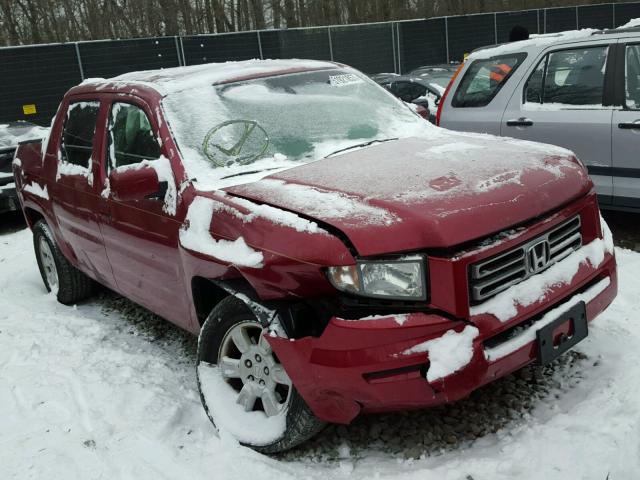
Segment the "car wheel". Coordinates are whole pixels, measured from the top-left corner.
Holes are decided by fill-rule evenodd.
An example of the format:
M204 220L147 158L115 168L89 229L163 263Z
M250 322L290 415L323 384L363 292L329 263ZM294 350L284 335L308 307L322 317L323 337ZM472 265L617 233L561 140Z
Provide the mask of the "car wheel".
M57 246L47 223L41 220L34 225L33 234L34 248L39 269L47 291L55 293L58 301L64 304L72 304L89 296L93 289L93 281L69 263Z
M209 418L216 428L230 434L242 444L262 453L276 453L295 447L318 433L326 425L314 415L296 390L280 362L264 337L265 329L244 302L235 297L230 296L221 301L213 310L202 327L198 343L197 364L197 380L202 403Z

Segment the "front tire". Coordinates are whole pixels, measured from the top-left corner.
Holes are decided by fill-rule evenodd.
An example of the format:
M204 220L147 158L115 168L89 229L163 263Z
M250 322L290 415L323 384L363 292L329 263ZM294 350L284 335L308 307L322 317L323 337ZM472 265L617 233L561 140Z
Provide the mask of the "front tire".
M297 391L263 335L265 330L244 302L235 297L231 296L221 301L212 311L202 327L198 343L197 364L197 377L201 400L210 421L218 428L222 428L244 445L265 454L277 453L295 447L317 434L325 425L311 411Z
M94 284L92 280L69 263L57 246L49 226L41 219L33 226L33 238L35 254L40 272L47 291L55 293L58 301L64 304L73 304L88 297L92 292Z

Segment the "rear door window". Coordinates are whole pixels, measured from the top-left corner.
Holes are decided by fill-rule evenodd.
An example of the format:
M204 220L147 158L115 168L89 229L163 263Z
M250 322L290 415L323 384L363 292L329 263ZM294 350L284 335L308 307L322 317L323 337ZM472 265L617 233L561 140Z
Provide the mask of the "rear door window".
M514 54L504 55L494 57L490 59L482 59L473 61L465 73L460 83L452 100L452 107L483 107L489 104L512 75L522 63L526 57L526 53L518 53Z
M524 102L534 104L566 105L573 106L602 106L603 102L604 87L608 50L607 46L592 47L558 51L547 54L528 79L524 89Z
M113 103L109 119L108 144L108 171L121 166L138 163L144 160L154 160L160 157L160 147L146 113L140 108L134 105L126 103Z
M635 110L640 109L640 44L634 45L627 45L626 50L626 99L625 103L627 108Z
M69 106L63 129L60 151L61 160L68 163L80 166L85 168L89 168L90 159L92 154L96 123L100 105L98 101L84 101L71 103Z

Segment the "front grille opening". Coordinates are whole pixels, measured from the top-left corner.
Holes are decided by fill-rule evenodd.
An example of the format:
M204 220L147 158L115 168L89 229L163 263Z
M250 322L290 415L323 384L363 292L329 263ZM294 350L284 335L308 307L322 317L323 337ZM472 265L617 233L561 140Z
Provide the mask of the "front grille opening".
M483 277L498 273L503 270L511 266L517 266L524 258L524 250L516 250L508 253L488 262L482 264L474 274L474 278L483 278Z
M553 264L563 259L582 246L581 223L579 214L569 220L541 235L530 240L523 244L488 259L471 265L470 270L470 294L472 304L477 304L506 289L530 277L535 274L540 273ZM532 265L532 261L527 257L531 255L530 248L545 241L548 245L548 255L542 268L538 265Z
M506 277L501 277L496 279L491 283L485 285L477 290L479 296L493 295L526 278L526 272L524 269L510 275Z

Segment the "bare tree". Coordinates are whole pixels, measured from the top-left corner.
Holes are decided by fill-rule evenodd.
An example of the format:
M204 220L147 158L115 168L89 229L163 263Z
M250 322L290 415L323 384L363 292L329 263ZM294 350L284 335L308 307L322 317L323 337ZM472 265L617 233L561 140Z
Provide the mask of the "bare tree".
M0 0L0 45L12 45L97 39L229 32L253 29L286 28L395 20L451 15L597 3L602 0L343 0Z

